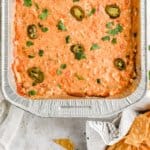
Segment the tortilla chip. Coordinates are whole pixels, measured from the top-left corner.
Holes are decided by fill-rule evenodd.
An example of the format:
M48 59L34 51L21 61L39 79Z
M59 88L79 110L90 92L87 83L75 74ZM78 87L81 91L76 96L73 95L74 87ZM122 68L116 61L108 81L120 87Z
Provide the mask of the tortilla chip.
M148 134L144 142L149 148L150 146L150 127L149 125Z
M69 139L54 139L53 141L57 144L61 146L67 150L74 150L75 149L74 146L73 142Z
M149 118L150 118L150 112L148 112L144 113L145 116Z
M135 120L133 123L133 124L130 131L129 130L129 134L126 136L125 143L126 143L130 145L136 146L140 146L138 145L143 142L147 137L149 129L149 125L150 121L147 117L143 115L139 115Z
M106 150L133 150L131 148L132 146L125 143L124 144L124 139L122 140L121 141L117 143L112 146L111 146Z
M129 132L124 138L124 139L120 141L112 146L111 146L106 150L150 150L150 112L147 112L147 113L140 115L135 119L131 128Z
M141 144L139 148L139 150L150 150L150 149L147 145Z

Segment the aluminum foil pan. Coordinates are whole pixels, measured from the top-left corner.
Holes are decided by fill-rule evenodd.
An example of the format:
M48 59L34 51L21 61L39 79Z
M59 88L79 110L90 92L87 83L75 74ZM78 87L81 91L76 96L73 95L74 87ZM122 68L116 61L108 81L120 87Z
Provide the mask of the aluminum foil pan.
M1 0L1 13L2 17L1 26L1 35L2 39L1 50L2 55L1 60L1 66L2 72L1 70L2 90L4 95L7 100L13 104L23 109L39 116L46 117L81 117L98 118L102 118L113 115L121 111L131 105L137 102L144 96L146 89L146 0L140 0L140 22L139 20L140 27L140 37L139 44L140 52L139 57L140 63L138 64L140 69L140 78L138 86L134 92L128 96L121 98L86 98L82 99L82 98L78 99L78 98L64 100L64 99L37 100L32 100L19 96L16 91L14 79L11 67L12 62L13 58L12 53L13 55L12 32L12 28L13 20L12 20L14 12L13 7L14 9L14 0Z

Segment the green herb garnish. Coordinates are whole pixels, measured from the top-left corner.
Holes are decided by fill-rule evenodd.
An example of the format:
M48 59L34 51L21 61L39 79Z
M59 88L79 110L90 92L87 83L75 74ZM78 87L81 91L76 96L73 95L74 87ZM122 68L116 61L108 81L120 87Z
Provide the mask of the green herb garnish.
M84 52L85 50L83 46L84 45L78 44L74 44L76 45L72 45L70 48L71 52L74 54L75 58L75 59L79 60L84 59L86 59L86 56Z
M67 31L67 29L62 20L60 20L57 25L58 30L65 31Z
M89 16L91 16L95 14L96 13L96 9L94 8L92 8L88 15Z
M84 80L84 79L80 74L79 76L76 72L74 75L78 80Z
M95 50L100 49L100 46L98 44L94 43L91 47L90 49L91 51Z
M47 32L49 29L47 27L43 27L42 29L41 27L42 32Z
M110 27L111 29L114 24L114 22L109 22L106 24L106 28L110 29Z
M150 46L149 44L148 49L150 52Z
M123 28L119 23L115 28L108 31L107 33L113 36L114 36L122 32L123 30Z
M66 69L67 65L65 64L61 64L60 69Z
M57 75L61 75L62 74L62 70L61 69L57 69L56 72Z
M67 44L71 42L70 41L71 39L69 35L68 36L67 35L65 39Z
M111 42L112 44L116 44L117 43L117 39L115 38L113 38Z
M36 8L36 10L39 10L39 7L38 3L34 3L34 4Z
M27 41L26 44L27 47L33 46L35 44L31 41Z
M102 40L105 41L110 41L110 36L106 36L102 37Z
M48 16L49 12L48 13L48 9L43 9L42 13L39 15L39 19L44 20L46 20Z
M32 90L28 92L28 95L31 96L35 96L37 92L34 90Z
M32 5L32 0L24 0L24 6L31 7Z
M96 80L99 85L101 82L101 81L102 80L98 79Z
M49 29L48 28L43 26L42 24L38 23L38 27L40 28L42 32L47 32Z
M150 79L150 71L148 72L149 76L149 81Z
M41 57L44 55L44 51L43 50L39 50L38 55L39 53L40 58Z
M59 84L56 85L61 89L62 89L62 86Z

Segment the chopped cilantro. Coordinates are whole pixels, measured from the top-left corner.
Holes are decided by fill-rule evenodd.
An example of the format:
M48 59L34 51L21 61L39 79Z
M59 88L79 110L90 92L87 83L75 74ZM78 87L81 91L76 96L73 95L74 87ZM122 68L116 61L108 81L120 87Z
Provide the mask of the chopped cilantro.
M106 36L102 37L102 40L105 41L110 41L110 36Z
M95 50L100 49L100 46L98 44L94 43L91 47L90 49L91 51Z
M62 70L61 69L57 69L56 72L57 75L61 75L62 74Z
M38 23L38 27L40 28L42 32L47 32L49 29L48 28L43 26L42 24Z
M84 79L80 74L79 76L76 72L74 75L78 80L84 80Z
M114 22L109 22L106 24L106 28L110 29L114 24Z
M38 55L39 53L40 58L41 57L44 55L44 51L43 50L39 50Z
M47 32L49 29L47 27L43 27L42 29L41 27L42 32Z
M82 50L79 51L73 54L75 54L75 59L79 60L84 59L86 59L86 57L84 53L84 51L80 51Z
M62 69L66 69L67 65L65 64L61 64L60 68Z
M29 7L33 6L32 5L32 0L24 0L24 6Z
M61 89L62 89L62 86L59 84L56 85Z
M36 10L39 10L39 6L38 3L34 3Z
M114 36L122 32L123 30L123 28L119 23L115 28L108 31L107 33L113 36Z
M32 96L36 95L37 92L34 90L32 90L28 92L29 97L30 96Z
M67 35L65 39L67 44L71 42L70 41L71 39L69 35L68 36Z
M33 46L35 44L31 41L27 41L26 44L27 47Z
M117 39L115 38L113 38L111 42L112 44L116 44L117 43Z
M48 13L48 9L43 9L42 13L39 15L39 19L44 20L46 20L48 16L49 12Z
M96 13L96 9L94 8L92 8L88 15L89 16L91 16L95 14Z
M67 31L67 29L62 20L60 20L57 25L58 30L65 31Z

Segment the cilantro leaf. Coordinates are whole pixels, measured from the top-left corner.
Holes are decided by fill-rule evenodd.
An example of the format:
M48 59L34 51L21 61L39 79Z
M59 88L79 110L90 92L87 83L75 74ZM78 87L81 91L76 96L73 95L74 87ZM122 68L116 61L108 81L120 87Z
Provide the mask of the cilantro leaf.
M61 64L60 68L62 69L66 69L67 65L65 64Z
M111 42L112 44L116 44L117 43L117 39L115 38L113 38Z
M102 37L102 40L105 41L110 41L110 36L106 36Z
M69 35L65 37L67 38L65 39L67 44L70 43L70 39L71 40Z
M122 32L123 30L123 28L119 23L115 28L108 31L107 33L113 36L114 36Z
M32 5L32 0L24 0L24 6L29 7L33 6Z
M60 20L57 25L58 30L65 31L67 31L67 29L62 20Z
M27 41L26 44L27 47L29 47L35 44L31 41Z
M48 9L43 9L42 13L39 15L39 19L44 20L46 20L48 16L49 12Z
M109 22L106 24L106 28L110 29L114 24L114 22Z
M88 16L91 16L95 14L96 13L96 9L95 8L91 8L93 9L89 12Z
M94 43L91 47L90 49L91 51L95 50L100 49L100 46L98 44Z

